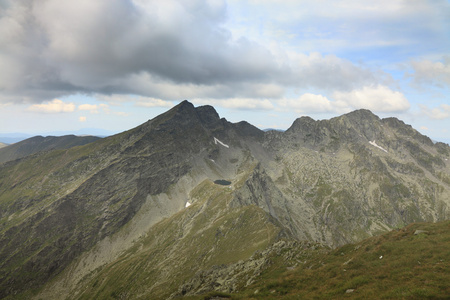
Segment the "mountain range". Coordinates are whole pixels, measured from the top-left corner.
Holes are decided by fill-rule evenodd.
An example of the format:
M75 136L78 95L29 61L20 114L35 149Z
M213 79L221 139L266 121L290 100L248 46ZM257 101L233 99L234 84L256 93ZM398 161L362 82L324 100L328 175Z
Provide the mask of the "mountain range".
M34 154L35 153L43 151L48 151L58 149L67 149L72 147L86 144L94 141L100 138L99 137L91 136L83 136L68 135L64 136L45 136L47 137L38 136L32 137L10 145L4 145L3 148L0 144L0 163L17 159Z
M84 128L74 131L52 131L40 132L38 136L51 137L71 136L74 135L80 137L89 136L104 137L112 135L118 131L113 131L95 128ZM22 141L37 136L34 134L16 132L18 133L0 133L0 143L8 145L20 142Z
M166 299L206 293L210 291L236 292L256 283L270 266L270 257L286 253L292 258L298 253L314 255L418 222L439 222L450 218L450 147L443 143L436 143L396 118L381 119L367 110L359 110L328 120L317 121L307 117L298 118L286 132L260 130L247 122L231 123L220 117L212 106L195 107L186 100L164 113L133 129L116 135L77 145L60 141L68 147L43 148L19 159L4 161L0 166L0 299Z

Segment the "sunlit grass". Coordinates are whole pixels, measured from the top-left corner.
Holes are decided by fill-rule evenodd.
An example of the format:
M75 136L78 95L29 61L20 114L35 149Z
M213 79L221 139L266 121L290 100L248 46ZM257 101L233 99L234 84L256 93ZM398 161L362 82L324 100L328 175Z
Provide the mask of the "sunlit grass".
M448 299L450 295L450 221L433 224L427 223L420 223L412 224L402 229L393 231L383 235L367 239L357 244L349 244L325 253L312 253L307 261L294 270L287 270L282 261L272 257L273 263L270 268L263 273L257 282L240 293L227 295L233 299L364 299ZM206 295L188 298L191 299L208 299ZM414 234L417 229L427 231L419 234Z

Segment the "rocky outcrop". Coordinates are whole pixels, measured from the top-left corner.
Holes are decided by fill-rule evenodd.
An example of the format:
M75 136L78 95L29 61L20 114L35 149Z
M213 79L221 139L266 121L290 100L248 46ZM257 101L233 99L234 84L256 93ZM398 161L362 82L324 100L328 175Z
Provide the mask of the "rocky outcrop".
M211 291L230 293L236 292L245 288L254 283L257 279L266 269L272 265L274 258L281 261L280 265L282 265L287 269L293 269L299 265L305 263L312 252L317 253L322 253L328 251L322 245L306 242L279 240L262 251L257 251L248 260L241 260L235 263L226 265L216 265L209 269L197 272L193 277L180 286L177 292L171 295L170 299L175 299L182 296L189 296L199 294L205 294Z
M301 232L306 230L311 238L329 245L335 246L358 240L388 229L400 227L412 222L443 220L449 218L448 211L450 195L449 185L444 176L438 174L449 174L447 145L441 143L436 145L430 140L399 120L392 118L382 120L367 110L360 110L329 120L315 121L307 116L297 119L288 131L282 133L270 134L266 148L273 152L279 164L275 165L261 161L266 169L273 169L270 173L277 187L288 201L285 211L292 221L298 218L291 215L301 206L313 220L312 225L292 232Z

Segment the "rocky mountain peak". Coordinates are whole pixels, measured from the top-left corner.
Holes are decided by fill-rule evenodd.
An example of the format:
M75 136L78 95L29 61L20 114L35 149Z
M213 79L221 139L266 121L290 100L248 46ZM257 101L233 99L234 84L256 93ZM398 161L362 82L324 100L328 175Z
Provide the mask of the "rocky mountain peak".
M380 120L380 118L369 110L367 109L358 109L343 115L344 116L352 120L376 120Z
M184 100L172 108L167 112L160 115L154 119L149 121L152 127L156 126L160 128L183 127L185 128L195 126L200 124L208 128L212 128L216 127L220 119L219 115L213 107L208 105L204 106L196 107L190 102L186 100Z
M373 140L378 139L380 135L382 130L381 121L379 117L374 114L369 110L365 109L359 109L346 114L336 118L330 120L330 122L335 129L341 135L353 140L357 137L363 137L369 140Z
M296 119L292 126L285 132L285 137L290 140L294 141L294 144L298 144L309 145L315 147L323 147L337 149L342 143L351 142L355 142L362 138L365 143L368 139L372 141L380 137L382 130L382 126L379 117L374 114L370 111L365 109L360 109L338 117L333 118L329 120L321 120L317 121L307 116Z
M172 108L173 110L182 111L188 111L193 109L194 107L194 105L190 102L187 100L183 100L177 105Z
M216 111L213 107L209 105L204 105L206 106L202 106L195 108L196 113L198 117L204 126L211 128L216 127L220 121L220 117Z
M193 104L186 100L184 100L165 113L161 115L168 119L170 119L174 118L174 120L177 120L185 118L191 116L195 115L195 108Z
M316 122L315 120L308 116L303 116L301 117L296 119L291 126L285 131L288 132L294 132L307 131L307 132L311 131L312 127L314 127Z

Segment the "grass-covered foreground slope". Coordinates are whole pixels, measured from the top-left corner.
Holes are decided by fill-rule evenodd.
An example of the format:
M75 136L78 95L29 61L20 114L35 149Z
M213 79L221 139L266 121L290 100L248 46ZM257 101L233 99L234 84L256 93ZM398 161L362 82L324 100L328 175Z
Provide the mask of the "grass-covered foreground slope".
M450 295L450 221L435 223L414 223L403 228L370 238L355 244L350 244L325 252L310 252L310 256L302 258L297 267L293 268L286 264L286 253L295 252L295 248L287 249L284 254L271 256L272 264L261 276L256 283L250 286L243 291L235 294L213 293L192 297L185 299L202 299L215 295L233 299L448 299Z

